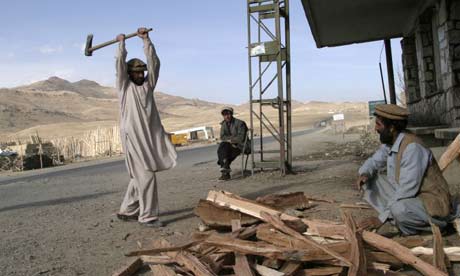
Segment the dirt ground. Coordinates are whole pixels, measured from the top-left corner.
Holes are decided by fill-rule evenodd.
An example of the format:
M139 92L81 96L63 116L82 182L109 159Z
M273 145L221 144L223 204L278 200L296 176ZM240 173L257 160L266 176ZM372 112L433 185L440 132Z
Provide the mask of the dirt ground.
M76 181L70 177L62 176L35 181L31 195L37 195L35 200L25 204L20 201L3 206L0 199L0 275L109 275L130 260L124 256L126 252L140 248L149 248L153 240L163 237L177 244L188 240L191 233L197 229L200 220L193 214L193 209L200 198L205 198L210 189L225 190L253 199L258 196L274 193L302 191L311 196L337 200L336 204L322 203L306 211L309 218L340 220L338 205L342 203L355 203L360 201L358 194L353 185L357 175L358 168L365 158L371 151L362 149L374 147L372 143L363 142L361 134L353 133L341 136L326 130L321 132L294 138L294 175L281 176L277 171L260 172L251 177L240 178L239 159L234 163L233 180L226 182L217 181L219 174L214 161L202 162L191 167L176 169L158 174L161 211L161 216L167 226L159 230L144 228L134 222L119 222L114 215L118 208L126 187L127 180L126 173L122 170L115 173L110 170L99 172L96 176L89 174L78 179L79 185L71 185L62 190L62 183ZM13 198L20 197L21 189L12 189L13 185L22 188L32 183L19 182L0 186L0 195ZM39 194L45 186L50 195L65 197L60 199L41 201ZM372 215L372 210L356 214L362 216ZM449 244L460 244L456 238L450 238ZM89 195L75 196L82 190L87 191ZM372 141L372 136L363 140Z

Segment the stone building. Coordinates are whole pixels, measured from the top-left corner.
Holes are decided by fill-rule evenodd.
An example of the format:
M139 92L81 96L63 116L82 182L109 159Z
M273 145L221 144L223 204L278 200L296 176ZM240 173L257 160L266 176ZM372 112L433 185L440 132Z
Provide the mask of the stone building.
M335 46L395 38L402 38L401 42L407 106L411 114L411 126L428 126L445 125L449 127L460 127L460 0L311 0L301 0L314 38L318 47Z

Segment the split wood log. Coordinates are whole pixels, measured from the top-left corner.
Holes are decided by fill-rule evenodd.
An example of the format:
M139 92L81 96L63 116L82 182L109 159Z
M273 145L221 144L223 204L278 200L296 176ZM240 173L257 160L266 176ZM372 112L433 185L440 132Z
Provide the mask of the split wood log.
M259 219L217 204L210 201L204 200L200 200L197 206L195 207L194 212L205 224L211 227L231 227L231 221L236 219L240 220L242 225L248 225L253 224L259 221Z
M258 241L256 242L237 239L220 235L212 235L202 242L203 243L229 250L234 252L238 252L244 254L261 256L269 258L276 259L291 261L310 261L316 257L310 253L312 252L306 250L298 250L276 246L271 245L267 243Z
M442 172L443 171L459 156L460 151L460 135L458 135L455 139L447 148L440 158L438 164Z
M257 239L263 241L267 242L276 246L294 249L308 250L312 257L311 261L326 260L334 259L336 258L320 249L314 247L298 239L286 234L275 228L269 224L262 224L258 227L257 234ZM344 254L349 252L350 247L350 243L346 241L340 241L329 244L323 244L323 246L339 254Z
M280 217L276 215L272 215L263 211L262 210L261 215L263 220L269 223L279 230L295 238L296 238L313 247L321 250L339 260L343 262L347 266L351 265L350 261L343 257L343 256L324 246L319 244L312 240L304 236L293 229L289 227L282 221Z
M401 245L408 248L412 248L422 246L426 246L431 239L431 236L427 237L416 235L412 236L402 237L396 237L391 239L394 241L395 241Z
M254 276L254 275L252 271L247 258L246 255L236 252L235 255L235 263L234 268L233 268L236 275L247 276ZM233 220L231 221L232 227L232 231L234 232L240 229L241 229L241 222L238 220Z
M144 264L153 265L162 264L162 265L175 263L175 261L171 258L167 256L163 256L159 255L161 256L141 256L141 258Z
M336 275L340 274L343 270L343 267L323 267L319 268L315 268L299 270L296 275L297 276L323 276Z
M137 272L143 265L141 258L135 258L125 266L121 268L112 274L112 276L130 276Z
M384 252L370 251L366 251L366 257L369 262L383 263L387 263L391 265L393 267L400 267L404 266L404 263L392 255L388 253Z
M285 276L285 273L281 272L278 271L265 266L256 264L254 267L254 268L257 272L259 274L262 276Z
M440 275L447 276L447 274L441 271L435 267L430 264L425 262L413 254L410 249L407 248L400 245L396 242L384 237L374 233L368 231L364 231L362 235L364 240L365 241L372 246L390 254L401 260L404 263L412 266L425 275L429 276L436 275Z
M210 190L206 199L219 205L227 207L260 219L262 219L260 213L265 212L272 215L279 215L282 220L289 224L290 227L295 227L298 231L305 223L308 227L308 233L306 234L343 239L343 236L345 227L344 225L322 220L310 220L304 219L300 220L299 218L282 213L276 210L262 205L255 202L224 191L216 191Z
M390 271L391 266L389 264L373 262L368 265L368 269L372 270L376 270L384 272L384 274L388 271ZM366 274L367 276L367 271Z
M150 268L152 272L153 276L175 276L177 275L175 271L171 268L167 266L159 264L157 265L149 265Z
M444 251L448 258L450 262L460 262L460 247L446 247L445 246ZM431 256L434 254L434 250L431 248L420 247L416 247L411 249L411 252L416 255L420 255Z
M184 250L193 246L197 245L200 241L201 240L197 240L185 244L180 246L167 247L144 250L133 251L126 254L124 255L129 257L134 256L141 256L156 255L160 253L167 252L172 252L177 251Z
M345 235L346 239L350 242L350 257L351 265L348 271L348 276L367 276L367 265L366 258L364 250L364 245L361 236L357 233L357 229L356 224L351 214L345 212L343 213L345 225L347 226Z
M262 211L267 213L272 214L280 215L282 220L287 221L291 227L295 227L299 231L305 231L306 226L299 218L292 216L287 215L280 212L274 209L260 204L254 201L242 198L234 194L223 191L216 191L210 190L206 199L219 205L224 206L237 211L247 214L256 218L262 219L260 214Z
M186 251L181 250L177 252L168 251L163 253L163 254L168 256L175 260L177 263L191 271L197 276L215 276L217 275L213 272L196 257ZM165 247L173 248L170 243L164 239L157 240L158 245Z
M303 192L292 192L294 193L280 194L272 194L263 196L256 198L256 202L270 207L282 211L288 209L305 209L311 207L309 201Z
M443 249L443 241L441 233L438 226L432 223L431 222L431 227L433 235L433 248L434 252L433 257L433 265L437 267L440 270L446 273L448 272L447 267L450 267L450 263L448 259L446 257L445 253Z

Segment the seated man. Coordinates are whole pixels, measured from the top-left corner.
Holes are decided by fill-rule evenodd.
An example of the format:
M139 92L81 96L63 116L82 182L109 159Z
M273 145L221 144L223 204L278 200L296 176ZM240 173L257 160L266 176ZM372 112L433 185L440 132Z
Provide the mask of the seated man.
M218 165L220 165L222 174L219 180L228 180L231 178L230 175L231 170L230 165L235 158L240 155L244 148L247 153L250 149L250 144L248 139L246 139L247 133L248 129L245 122L241 120L237 119L233 117L233 108L229 107L224 107L221 112L224 119L221 123L221 127L220 136L221 142L219 145L217 153L218 155ZM244 146L246 140L246 147Z
M379 220L383 223L388 221L397 227L403 235L412 235L422 231L430 231L430 221L441 228L445 227L451 218L451 199L447 183L442 174L437 163L430 150L423 145L419 138L405 131L407 125L408 113L405 109L395 105L386 104L377 106L374 114L376 118L375 129L380 135L381 147L363 165L359 170L359 177L357 181L358 188L364 187L364 198L379 214ZM379 173L386 168L386 174Z

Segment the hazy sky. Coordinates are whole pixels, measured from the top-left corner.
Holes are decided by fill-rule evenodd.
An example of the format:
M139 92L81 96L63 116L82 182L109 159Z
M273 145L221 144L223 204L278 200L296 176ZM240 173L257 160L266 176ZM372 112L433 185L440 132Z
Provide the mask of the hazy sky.
M94 33L94 44L113 39L117 34L134 32L139 26L153 27L155 31L151 35L162 64L157 90L175 95L227 103L241 103L248 100L248 79L246 19L246 0L205 0L189 1L179 0L157 1L120 1L116 0L92 1L23 0L19 1L5 1L1 4L0 31L0 87L12 87L45 79L54 75L73 81L87 79L94 80L104 85L114 86L114 59L116 47L112 46L95 52L92 57L84 57L82 50L88 33ZM291 0L291 28L292 86L293 98L297 100L347 101L380 99L382 94L378 63L383 42L364 43L341 47L316 49L300 0ZM144 58L140 39L134 38L127 42L128 56ZM399 39L392 39L395 72L401 69Z

